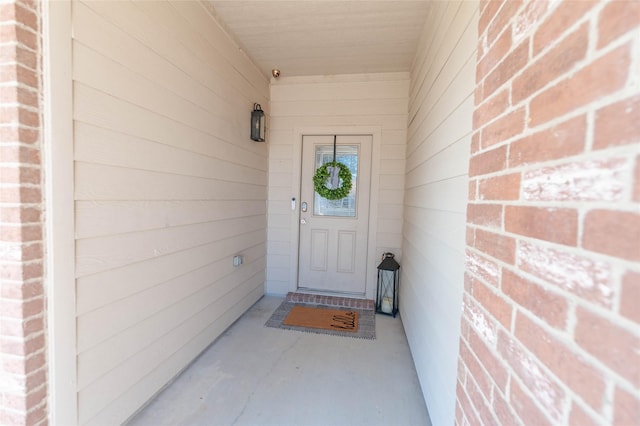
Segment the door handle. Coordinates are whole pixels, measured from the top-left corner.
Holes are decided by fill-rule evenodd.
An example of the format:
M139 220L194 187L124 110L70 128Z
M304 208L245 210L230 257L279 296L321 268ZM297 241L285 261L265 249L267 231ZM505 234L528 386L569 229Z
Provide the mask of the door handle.
M307 223L306 219L304 218L303 217L300 221L301 224L304 225Z
M307 202L302 202L301 205L301 211L303 212L307 212L307 208L308 208Z

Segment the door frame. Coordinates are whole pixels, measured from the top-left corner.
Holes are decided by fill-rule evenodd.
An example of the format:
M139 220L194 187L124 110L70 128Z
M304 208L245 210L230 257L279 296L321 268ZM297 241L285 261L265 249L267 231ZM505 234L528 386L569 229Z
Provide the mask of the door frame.
M291 246L289 291L294 292L298 290L298 281L300 229L299 225L300 215L299 207L301 200L302 143L302 136L307 135L370 135L372 139L370 189L368 240L366 267L365 299L373 299L375 295L375 282L377 276L375 266L379 257L376 252L377 242L377 229L380 165L380 151L382 135L382 128L378 126L323 126L319 127L294 127L293 136L294 140L292 156L293 160L292 187L292 197L296 197L296 207L291 216L290 228L291 236Z
M45 244L46 248L45 284L47 312L47 379L49 423L53 425L77 424L77 388L75 258L74 163L72 53L72 1L43 1L42 6L42 37L43 43L42 58L43 70L42 85L43 97L42 166L44 173Z

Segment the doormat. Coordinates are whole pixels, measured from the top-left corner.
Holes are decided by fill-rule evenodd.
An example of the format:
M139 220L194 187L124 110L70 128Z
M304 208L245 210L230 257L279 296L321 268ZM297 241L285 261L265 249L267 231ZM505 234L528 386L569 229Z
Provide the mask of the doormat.
M375 314L373 310L367 310L329 307L318 305L298 304L284 301L276 310L271 317L264 325L268 327L299 331L313 333L352 337L367 339L375 339Z

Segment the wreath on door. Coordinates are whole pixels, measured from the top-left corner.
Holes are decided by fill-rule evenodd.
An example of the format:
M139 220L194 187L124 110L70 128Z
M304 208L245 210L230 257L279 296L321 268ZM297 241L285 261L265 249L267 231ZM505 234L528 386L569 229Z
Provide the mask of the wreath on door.
M315 191L321 196L329 200L338 200L346 197L349 193L352 187L352 178L350 170L345 164L334 160L334 161L326 163L317 169L313 179ZM330 181L332 177L332 170L335 175L336 168L340 184L333 186ZM331 187L327 187L328 183Z

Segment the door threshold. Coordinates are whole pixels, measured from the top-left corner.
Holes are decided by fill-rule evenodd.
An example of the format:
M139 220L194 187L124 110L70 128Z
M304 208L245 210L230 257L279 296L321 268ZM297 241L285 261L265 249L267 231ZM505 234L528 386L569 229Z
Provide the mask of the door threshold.
M289 292L286 297L286 301L296 303L312 304L329 306L344 307L367 310L374 310L374 302L373 300L339 296L332 295L332 296L311 293Z

